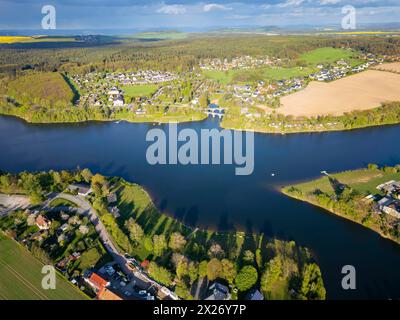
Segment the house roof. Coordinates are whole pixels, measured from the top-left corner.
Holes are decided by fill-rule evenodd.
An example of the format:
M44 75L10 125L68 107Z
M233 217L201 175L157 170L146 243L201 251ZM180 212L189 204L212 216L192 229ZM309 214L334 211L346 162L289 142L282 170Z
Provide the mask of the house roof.
M97 274L93 272L90 277L89 279L90 283L99 289L105 288L107 285L108 283L109 282Z
M264 297L260 291L256 289L255 289L251 291L246 295L246 299L249 300L264 300Z
M36 224L43 227L47 227L48 225L48 221L43 215L39 215L36 219Z
M209 291L210 289L210 293L209 296L204 300L224 300L228 298L229 296L229 288L217 282L215 282L210 286Z
M100 300L123 300L122 298L113 292L106 288L102 288L104 289L100 290L97 296L97 299Z

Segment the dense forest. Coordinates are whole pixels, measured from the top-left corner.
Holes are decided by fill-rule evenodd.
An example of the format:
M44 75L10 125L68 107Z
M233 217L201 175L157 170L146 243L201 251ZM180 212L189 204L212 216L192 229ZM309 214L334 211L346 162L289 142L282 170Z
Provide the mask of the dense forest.
M196 67L201 59L208 58L230 58L242 55L267 55L283 59L294 59L303 53L316 48L325 47L348 47L363 52L384 55L400 55L400 39L394 37L364 36L360 37L338 36L260 36L236 35L202 35L192 36L186 39L148 42L124 42L107 44L91 47L84 46L74 48L59 46L60 47L38 49L35 45L32 49L27 46L20 48L0 47L0 76L9 76L14 77L19 73L28 69L33 69L39 71L61 71L73 74L95 71L107 71L153 69L180 72L189 71Z

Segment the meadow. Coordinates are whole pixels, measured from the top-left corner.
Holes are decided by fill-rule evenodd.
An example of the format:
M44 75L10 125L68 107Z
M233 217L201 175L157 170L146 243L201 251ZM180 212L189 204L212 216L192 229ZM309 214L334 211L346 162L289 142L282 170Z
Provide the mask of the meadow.
M42 289L41 283L43 276L41 272L42 268L42 264L38 261L26 250L12 240L0 235L0 300L82 300L88 298L65 279L61 275L57 274L56 290L46 290Z
M364 169L353 170L330 174L330 177L333 177L341 183L347 185L353 189L353 190L362 195L376 194L380 192L375 188L379 185L390 180L400 180L400 173L396 172L387 172L377 169L370 169L362 168ZM320 177L322 178L311 181L295 185L296 188L300 190L305 194L319 190L325 193L334 194L334 190L327 176Z
M304 61L308 64L314 66L320 64L325 64L334 63L342 59L349 61L355 59L355 55L353 51L341 49L329 47L325 47L323 48L319 48L302 54L299 58L300 61Z
M25 75L11 81L7 85L7 93L19 103L23 105L37 104L43 106L50 107L58 106L60 107L71 106L75 96L74 92L61 74L56 72L47 72L43 73L33 73Z
M156 92L159 86L157 85L151 84L147 84L149 85L135 85L123 86L122 89L124 92L126 96L133 98L147 96L149 96Z

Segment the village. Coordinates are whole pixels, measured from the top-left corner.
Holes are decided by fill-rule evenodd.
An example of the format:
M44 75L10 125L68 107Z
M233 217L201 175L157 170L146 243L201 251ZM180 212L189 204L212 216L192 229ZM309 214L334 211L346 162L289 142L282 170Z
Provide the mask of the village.
M89 183L73 183L60 193L50 193L39 207L29 205L29 201L21 200L20 196L0 196L0 217L24 210L23 215L27 216L27 224L31 230L38 230L34 232L27 232L20 242L27 247L35 247L39 245L49 251L46 255L65 251L55 264L55 268L68 279L69 282L90 297L99 300L179 300L178 295L168 287L154 280L149 274L150 260L139 261L128 254L122 252L118 249L96 210L92 207L93 191ZM225 284L215 281L201 281L194 288L194 298L200 300L231 300L231 289ZM121 216L117 204L117 195L112 192L107 195L107 210L116 220ZM86 261L95 252L107 258L101 258L102 263L90 266L79 273L77 267L88 264ZM255 288L246 295L247 300L263 300L263 296L260 291ZM106 251L99 253L99 240ZM3 199L11 203L5 204Z
M204 70L215 71L225 71L242 69L243 70L275 65L281 62L281 59L275 58L271 58L267 56L262 57L242 56L238 56L240 57L235 57L230 60L227 58L222 59L218 58L212 59L205 59L201 61L199 65L200 69Z
M375 202L375 210L378 214L382 214L382 213L386 214L394 219L400 223L400 182L392 180L385 183L381 184L376 187L376 188L385 195L381 199ZM380 198L373 195L368 195L366 199L376 200Z
M188 74L179 74L150 70L143 70L135 72L127 72L105 73L91 72L84 75L75 75L70 78L82 95L77 102L78 106L91 106L113 111L126 110L138 118L160 112L166 115L177 110L187 109L222 118L230 106L240 106L240 115L250 119L269 117L269 112L261 112L260 105L272 110L280 107L280 98L306 88L311 81L329 82L343 78L352 74L358 73L383 62L385 58L379 58L371 54L366 54L363 58L364 63L352 66L347 60L341 59L333 64L317 64L316 69L320 71L305 75L274 81L261 80L247 84L233 83L224 85L218 84L197 72L192 72ZM282 59L266 57L239 56L232 59L205 59L200 62L199 69L205 71L221 71L257 69L282 65ZM232 97L227 99L228 105L219 106L218 99L211 103L208 99L214 96ZM300 123L285 124L287 129L304 126ZM272 128L280 128L280 123L269 123L268 126ZM138 91L133 95L129 92L133 88ZM334 127L336 123L328 123L327 127ZM223 112L218 111L221 107Z

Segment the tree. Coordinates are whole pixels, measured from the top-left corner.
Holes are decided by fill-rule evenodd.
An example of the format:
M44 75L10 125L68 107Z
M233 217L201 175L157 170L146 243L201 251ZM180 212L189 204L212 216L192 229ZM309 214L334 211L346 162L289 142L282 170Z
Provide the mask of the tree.
M199 100L199 104L201 108L207 108L209 104L209 98L207 93L203 93L200 97Z
M207 265L207 276L210 281L212 281L216 279L221 276L222 272L222 267L221 263L218 259L214 258L210 260Z
M375 170L379 169L378 165L376 164L371 163L369 164L368 165L368 170Z
M199 277L202 278L206 277L207 275L207 270L208 262L207 260L203 260L199 265Z
M81 175L85 182L89 183L89 181L90 183L93 176L92 172L88 169L86 168L81 171Z
M232 262L227 259L223 259L221 262L222 270L222 277L232 284L235 278L237 273L236 270L236 266Z
M243 260L247 263L252 264L254 261L254 253L249 250L246 250L244 253Z
M135 222L131 217L126 223L126 226L129 232L130 239L137 244L141 242L144 236L144 232L140 225Z
M9 192L11 185L11 181L10 176L5 174L0 176L0 188L6 192L6 193Z
M188 263L186 259L182 259L178 264L176 270L177 277L180 279L187 275L188 275Z
M209 249L208 254L211 258L218 258L218 259L222 258L225 254L224 250L222 248L219 244L215 243L216 244L211 245Z
M185 246L187 241L185 239L183 235L182 236L179 232L175 232L171 234L169 242L169 246L172 250L177 251L181 251L184 247Z
M258 273L256 269L252 266L244 266L240 271L237 276L235 280L235 283L238 289L243 292L248 290L257 282L258 278Z
M147 251L152 252L154 247L153 244L153 242L151 238L150 237L146 237L144 241L144 246Z
M165 237L166 236L162 234L160 235L154 235L153 240L153 247L154 255L157 257L162 256L162 255L164 251L167 247L167 243Z
M326 292L319 267L314 263L310 263L305 266L303 272L303 279L301 289L301 294L305 299L310 300L324 300L326 296Z
M33 226L37 223L36 222L37 215L33 214L30 214L27 219L27 225L29 226Z
M190 279L190 283L192 284L193 282L197 280L199 273L199 268L197 264L197 263L192 261L192 262L189 263L188 270L188 275Z
M281 260L279 257L275 257L268 262L266 266L266 269L261 279L261 288L263 292L267 295L271 292L276 282L280 280L283 276L283 265Z
M157 281L162 283L167 286L170 286L172 283L172 276L170 272L166 269L162 267L157 265L158 264L154 262L150 262L149 266L148 271L151 277L152 277Z
M108 183L107 179L103 176L99 174L96 174L92 177L91 182L91 186L96 197L100 197L104 196L108 194Z

